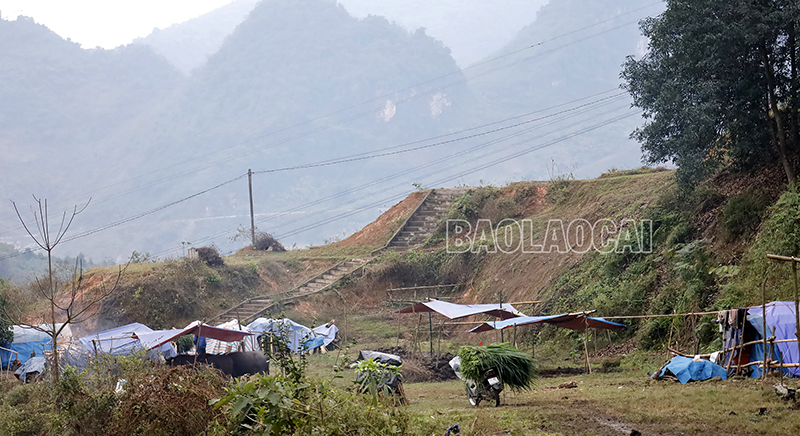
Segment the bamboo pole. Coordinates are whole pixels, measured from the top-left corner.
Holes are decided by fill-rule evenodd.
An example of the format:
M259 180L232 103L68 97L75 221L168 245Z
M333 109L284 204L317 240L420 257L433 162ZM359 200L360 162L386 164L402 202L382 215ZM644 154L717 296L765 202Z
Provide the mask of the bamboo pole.
M584 341L584 345L586 360L586 364L588 371L589 374L593 373L592 372L589 358L588 349L588 343L587 345L589 330L588 323L588 319L584 318L585 327Z
M387 292L401 291L406 290L411 290L426 289L446 287L450 287L461 286L469 283L461 283L459 284L454 284L436 285L418 286L398 288L391 288L387 289Z
M678 314L667 314L645 315L640 315L618 316L607 316L602 318L607 320L612 319L644 319L649 318L668 317L691 316L716 314L720 311L712 311L710 312L694 312Z

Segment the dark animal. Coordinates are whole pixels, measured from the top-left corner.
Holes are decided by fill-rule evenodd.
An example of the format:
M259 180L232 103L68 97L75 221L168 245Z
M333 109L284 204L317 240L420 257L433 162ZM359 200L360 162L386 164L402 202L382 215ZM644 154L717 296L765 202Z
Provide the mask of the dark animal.
M264 354L258 351L253 351L249 352L234 352L226 354L231 358L233 366L233 376L238 377L249 374L269 374L269 362Z
M195 355L180 355L170 359L167 359L167 363L171 366L199 364L205 364L217 369L226 374L235 377L240 377L247 374L269 373L269 364L265 356L261 352L254 351L252 352L234 352L222 355L203 354Z

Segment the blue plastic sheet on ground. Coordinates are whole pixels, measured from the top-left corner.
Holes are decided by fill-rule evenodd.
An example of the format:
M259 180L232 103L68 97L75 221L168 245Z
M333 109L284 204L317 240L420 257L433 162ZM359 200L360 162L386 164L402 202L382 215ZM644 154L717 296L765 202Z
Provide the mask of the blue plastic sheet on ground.
M727 375L724 368L707 360L702 360L696 361L691 358L680 356L676 356L658 373L658 377L665 375L668 371L675 375L681 383L686 383L691 380L701 381L710 379L716 377L720 377L727 380ZM655 377L656 373L652 375Z

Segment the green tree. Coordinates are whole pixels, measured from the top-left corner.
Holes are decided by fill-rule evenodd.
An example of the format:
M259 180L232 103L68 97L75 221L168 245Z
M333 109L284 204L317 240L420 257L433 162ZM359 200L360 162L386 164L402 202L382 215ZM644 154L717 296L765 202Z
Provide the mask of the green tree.
M649 39L649 51L641 60L628 57L621 74L636 106L644 110L645 124L631 135L641 142L645 158L652 163L673 160L679 167L679 181L689 186L725 161L729 161L742 167L749 167L771 159L780 159L789 183L795 183L796 173L792 158L798 147L797 109L798 89L797 65L798 49L796 38L800 16L800 4L795 0L667 0L667 10L659 16L641 22L642 33Z
M1 292L0 294L0 345L12 343L14 335L10 325L12 325L8 318L4 314L7 303ZM0 291L6 286L2 278L0 278Z

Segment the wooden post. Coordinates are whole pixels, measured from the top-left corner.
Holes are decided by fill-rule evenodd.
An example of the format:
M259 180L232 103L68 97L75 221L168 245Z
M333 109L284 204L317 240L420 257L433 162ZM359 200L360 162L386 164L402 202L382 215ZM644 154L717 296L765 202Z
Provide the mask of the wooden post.
M516 349L517 345L517 326L515 323L514 327L513 336L513 344Z
M588 350L588 343L587 345L589 329L588 324L588 320L584 314L585 329L584 342L585 355L586 359L586 364L588 371L589 374L593 373L592 372L589 359Z
M798 298L798 288L797 265L798 259L793 258L792 266L793 268L794 290L795 309L796 325L796 330L795 335L797 340L796 345L798 348L798 356L800 356L800 301Z
M429 318L429 331L430 351L430 355L433 356L433 349L432 330L432 316L431 312L428 312Z
M672 345L671 340L672 342L672 337L673 329L676 317L675 319L674 315L672 318L669 335L667 349L669 354L669 347L673 346ZM673 311L673 314L675 314L676 310L675 308Z
M592 372L589 359L588 350L587 340L586 336L588 335L588 330L587 328L587 332L584 337L584 344L586 363L587 369L589 374L593 373Z
M254 214L253 190L252 187L252 170L248 169L249 198L250 202L250 207L251 229L251 243L254 250L256 245L255 237Z

